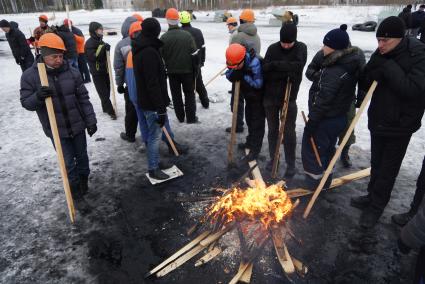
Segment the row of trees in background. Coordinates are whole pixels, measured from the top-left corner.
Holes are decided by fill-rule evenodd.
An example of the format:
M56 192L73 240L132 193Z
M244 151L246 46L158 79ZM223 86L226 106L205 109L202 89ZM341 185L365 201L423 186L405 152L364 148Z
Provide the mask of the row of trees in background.
M61 11L65 10L65 5L68 4L70 5L71 9L96 9L103 8L103 4L102 0L0 0L0 14L21 13L43 11Z

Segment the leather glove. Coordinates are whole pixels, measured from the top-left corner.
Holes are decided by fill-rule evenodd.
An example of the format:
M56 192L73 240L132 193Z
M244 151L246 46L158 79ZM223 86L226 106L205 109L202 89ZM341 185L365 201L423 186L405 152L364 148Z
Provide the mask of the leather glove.
M316 131L319 125L319 123L310 119L309 119L304 129L304 132L308 137L312 137Z
M106 43L104 43L105 49L106 51L110 51L111 47L110 44Z
M165 124L167 116L167 113L163 113L159 114L158 112L158 115L157 122L161 129Z
M125 87L122 85L121 85L117 87L117 92L120 94L124 94L125 92Z
M91 126L88 126L87 128L87 132L91 138L97 131L97 125L95 124Z
M55 89L46 86L42 86L36 93L37 98L42 101L44 101L46 98L51 97L56 95L56 93Z
M230 76L230 78L232 82L241 81L243 80L244 74L242 70L233 70Z
M410 251L412 249L405 244L404 243L400 237L397 242L398 247L401 253L404 254L408 254Z

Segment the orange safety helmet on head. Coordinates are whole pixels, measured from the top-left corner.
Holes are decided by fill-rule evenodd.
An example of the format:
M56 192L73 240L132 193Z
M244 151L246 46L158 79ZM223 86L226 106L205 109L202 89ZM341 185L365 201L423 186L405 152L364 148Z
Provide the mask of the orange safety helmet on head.
M254 11L250 9L244 9L240 15L239 19L242 20L246 21L247 22L254 22L255 20Z
M233 17L229 17L226 21L226 22L227 25L231 24L235 24L236 23L237 25L237 19Z
M43 21L47 23L48 21L48 16L44 14L43 14L39 16L39 21Z
M244 59L246 54L246 48L240 44L234 43L229 46L226 50L226 63L228 68L233 69L237 67Z
M129 34L130 38L133 38L133 34L137 32L142 30L142 29L141 25L142 21L135 21L137 22L133 22L130 26L129 30Z
M173 8L168 8L170 9L167 9L165 17L168 20L179 20L179 13L177 9Z
M135 12L132 16L132 17L137 19L137 21L143 22L144 19L143 18L140 14L136 13Z
M39 40L38 43L38 47L46 47L54 49L57 49L65 51L66 49L63 40L59 36L54 33L47 33L43 35L42 35Z

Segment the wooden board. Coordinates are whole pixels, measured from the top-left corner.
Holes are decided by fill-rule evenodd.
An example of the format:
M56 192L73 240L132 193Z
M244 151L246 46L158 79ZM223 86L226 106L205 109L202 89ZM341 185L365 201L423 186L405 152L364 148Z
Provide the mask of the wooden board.
M240 282L245 283L250 283L251 278L253 269L253 263L250 263L244 272L239 280ZM241 263L239 268L241 268L243 264L244 263Z
M271 230L272 234L272 238L275 249L276 254L281 265L283 269L286 274L291 274L295 272L295 267L291 257L289 254L288 250L284 242L284 234L282 230L278 227L276 228L272 228Z
M208 262L218 256L222 251L220 247L215 246L214 248L202 257L195 263L195 267L201 266L202 265Z

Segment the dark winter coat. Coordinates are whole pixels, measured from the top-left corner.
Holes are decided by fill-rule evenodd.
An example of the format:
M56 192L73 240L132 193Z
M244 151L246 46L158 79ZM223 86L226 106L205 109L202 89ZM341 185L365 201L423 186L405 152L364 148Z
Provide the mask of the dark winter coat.
M261 41L257 33L257 27L252 23L244 23L240 25L238 29L238 33L231 37L231 44L236 43L238 43L245 46L249 49L253 48L256 52L257 55L260 54L261 48Z
M424 199L418 212L408 224L402 229L401 233L401 237L404 243L411 248L415 249L419 249L425 247L425 199Z
M378 80L378 85L372 97L368 111L368 127L372 134L382 136L395 136L410 135L415 132L420 128L425 106L425 45L413 37L406 37L402 41L394 50L383 56L379 54L378 50L373 53L370 60L366 66L361 85L362 89L366 91L372 83L372 79L370 75L379 70L383 78ZM379 58L381 63L377 66L372 62L377 62Z
M190 24L182 24L182 29L190 33L192 36L195 42L197 49L199 53L200 64L203 66L205 62L206 52L205 43L203 35L201 30L197 28L192 27Z
M193 63L192 61L196 51L196 45L194 40L190 33L181 29L181 28L172 26L174 27L170 27L168 31L162 35L160 39L163 43L161 50L161 54L164 60L167 70L167 74L187 74L193 72Z
M25 35L20 31L16 22L10 21L10 31L6 34L6 38L8 42L15 60L19 64L29 61L33 61L33 55L25 37Z
M425 22L425 11L421 11L419 10L412 13L412 28L419 28L421 25L424 20Z
M265 85L264 96L264 107L273 106L282 106L288 76L291 82L291 91L289 100L294 101L296 100L303 74L303 70L307 59L307 48L304 43L296 41L293 47L288 50L282 48L280 42L277 42L269 46L265 55L263 65L263 69Z
M66 59L73 59L78 58L77 48L75 39L74 35L70 30L68 26L63 25L57 28L57 34L61 37L64 42L66 50L64 54Z
M90 38L86 41L85 48L85 52L89 66L90 72L93 76L99 75L103 75L108 74L107 58L106 53L105 43L103 42L102 37L98 36L95 31L102 26L96 22L91 22L89 26Z
M324 56L322 50L317 53L307 68L306 73L306 77L313 82L309 92L309 118L314 121L318 122L324 118L330 118L345 115L348 111L355 98L355 93L356 87L360 74L365 63L365 58L363 53L358 47L350 47L343 50L337 50L327 56Z
M47 69L49 86L55 88L57 94L52 97L60 138L66 138L71 137L84 131L87 127L95 125L97 123L94 110L89 98L88 92L83 83L79 70L69 66L66 60L60 69ZM46 106L44 101L38 99L36 93L41 86L37 65L35 62L34 65L25 71L21 78L20 100L23 107L28 110L32 111L36 111L46 136L52 138L52 134L48 117Z
M138 104L143 110L156 111L159 113L166 113L166 108L170 102L167 89L166 71L159 50L163 45L162 41L157 38L146 37L141 34L138 35L136 39L132 41L133 65L136 80Z
M127 17L122 24L121 29L122 39L116 44L114 54L114 60L113 65L115 72L115 79L117 86L123 85L125 82L125 73L127 56L131 48L131 40L129 36L129 29L132 23L138 20L133 17Z
M406 8L404 8L402 12L398 15L403 21L404 22L407 29L411 29L412 27L412 14L410 9Z

